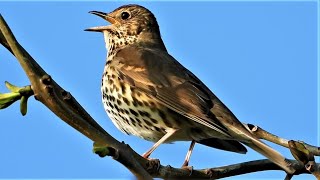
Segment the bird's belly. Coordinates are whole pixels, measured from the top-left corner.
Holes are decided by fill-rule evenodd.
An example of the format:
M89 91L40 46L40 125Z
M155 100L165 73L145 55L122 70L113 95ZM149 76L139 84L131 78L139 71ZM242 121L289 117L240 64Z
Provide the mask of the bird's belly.
M117 128L123 132L127 134L131 134L150 141L157 141L166 134L167 130L173 128L176 126L166 114L166 108L156 102L149 96L143 93L139 92L129 85L121 81L117 78L115 74L106 74L103 78L103 82L101 87L102 95L102 99L104 106L105 110L112 121Z

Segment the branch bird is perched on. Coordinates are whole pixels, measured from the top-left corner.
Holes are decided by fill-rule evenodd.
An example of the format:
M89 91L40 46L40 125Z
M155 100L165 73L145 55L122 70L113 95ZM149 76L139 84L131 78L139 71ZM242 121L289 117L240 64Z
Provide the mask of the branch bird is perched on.
M289 173L295 172L290 164L284 157L252 135L233 114L196 76L183 66L168 53L161 38L159 27L155 17L148 9L137 5L124 5L109 13L94 11L89 12L101 17L111 23L111 25L95 27L86 30L91 31L103 32L108 53L107 61L104 69L101 88L105 110L116 127L126 134L131 134L147 140L156 142L152 148L143 155L146 159L160 144L176 141L192 141L189 151L183 165L187 165L195 142L219 149L240 153L246 153L246 149L241 143L245 144L268 158Z

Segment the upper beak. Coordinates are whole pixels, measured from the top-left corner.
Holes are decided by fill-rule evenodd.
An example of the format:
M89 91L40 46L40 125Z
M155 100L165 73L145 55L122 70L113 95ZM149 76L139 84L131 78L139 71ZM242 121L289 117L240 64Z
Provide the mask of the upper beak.
M106 13L98 11L90 11L89 13L96 15L104 19L112 24L114 24L118 22L112 17ZM86 31L90 31L101 32L105 30L110 29L110 26L99 26L95 27L92 27L84 30Z

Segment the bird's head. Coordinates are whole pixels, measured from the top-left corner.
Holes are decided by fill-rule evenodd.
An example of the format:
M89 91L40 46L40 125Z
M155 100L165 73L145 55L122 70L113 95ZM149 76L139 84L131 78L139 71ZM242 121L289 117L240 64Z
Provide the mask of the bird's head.
M124 46L130 44L137 43L156 43L160 40L162 44L159 27L155 17L149 10L141 6L137 5L125 5L120 7L109 13L106 13L98 11L90 11L89 13L96 15L104 19L110 23L111 25L94 27L86 29L88 31L103 32L105 35L105 39L107 44L114 43L118 41L120 47L122 45Z

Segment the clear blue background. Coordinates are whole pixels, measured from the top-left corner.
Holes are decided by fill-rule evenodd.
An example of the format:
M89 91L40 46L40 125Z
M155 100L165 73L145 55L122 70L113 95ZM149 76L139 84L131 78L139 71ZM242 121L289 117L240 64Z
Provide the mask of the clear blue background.
M317 1L308 2L144 2L137 2L151 10L156 16L160 26L163 39L169 51L173 56L205 82L211 89L237 116L242 121L258 125L284 138L301 140L314 145L318 144L317 97ZM18 40L47 72L63 87L70 92L107 131L120 141L124 141L139 153L146 151L152 144L136 137L128 136L117 130L105 113L101 101L100 84L106 53L102 34L82 31L87 27L107 24L101 19L86 12L96 10L108 12L128 2L0 2L0 12L12 29ZM0 112L0 178L133 178L129 171L110 157L102 159L92 153L92 142L59 119L42 104L31 98L29 104L28 114L24 117L20 116L18 103ZM237 154L214 149L197 144L190 162L195 169L213 167L264 158L250 149L246 155ZM12 55L0 46L0 92L8 92L3 84L6 80L17 85L28 85L29 81L18 63ZM187 151L190 142L179 142L174 144L162 145L152 154L152 158L160 158L162 164L180 167ZM284 179L284 172L270 171L241 176L237 178L267 178ZM288 150L279 146L271 145L288 158L293 158ZM314 178L308 174L293 179Z

